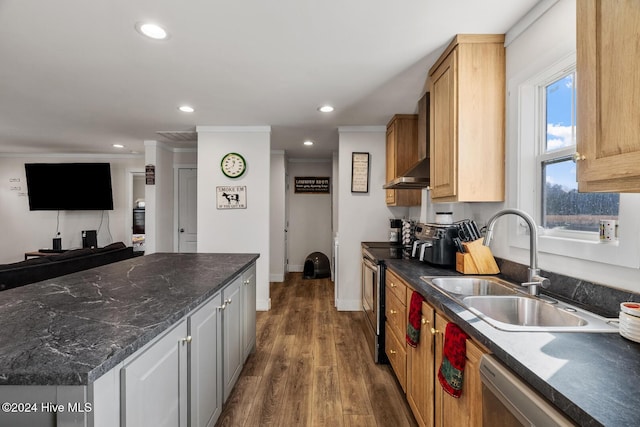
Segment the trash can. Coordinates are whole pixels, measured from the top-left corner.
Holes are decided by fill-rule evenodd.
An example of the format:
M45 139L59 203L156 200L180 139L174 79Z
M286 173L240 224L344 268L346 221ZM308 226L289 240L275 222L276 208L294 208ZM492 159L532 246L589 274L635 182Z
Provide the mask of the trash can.
M329 258L328 260L327 256L320 252L314 252L306 257L304 265L303 274L303 279L313 279L330 277L331 275Z

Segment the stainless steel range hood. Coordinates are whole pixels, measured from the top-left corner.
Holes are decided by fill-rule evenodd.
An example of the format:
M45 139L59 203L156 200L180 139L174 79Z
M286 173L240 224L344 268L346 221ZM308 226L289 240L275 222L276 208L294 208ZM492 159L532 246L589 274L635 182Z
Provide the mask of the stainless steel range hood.
M394 179L383 186L384 189L417 189L429 187L430 182L429 173L430 169L429 162L429 158L424 158L413 166L401 176Z

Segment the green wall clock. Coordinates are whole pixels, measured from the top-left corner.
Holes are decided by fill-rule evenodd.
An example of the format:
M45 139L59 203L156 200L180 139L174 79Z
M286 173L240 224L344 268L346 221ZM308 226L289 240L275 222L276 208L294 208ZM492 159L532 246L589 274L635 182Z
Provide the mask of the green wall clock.
M243 175L246 170L247 165L245 160L243 156L237 153L231 152L223 156L221 163L221 169L224 175L230 178L237 178Z

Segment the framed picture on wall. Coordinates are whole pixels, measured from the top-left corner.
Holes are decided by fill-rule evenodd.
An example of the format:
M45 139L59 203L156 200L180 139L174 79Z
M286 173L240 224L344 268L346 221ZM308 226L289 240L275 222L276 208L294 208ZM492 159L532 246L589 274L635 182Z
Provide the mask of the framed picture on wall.
M369 164L370 154L367 152L352 152L352 163L351 186L351 193L368 193L369 175Z

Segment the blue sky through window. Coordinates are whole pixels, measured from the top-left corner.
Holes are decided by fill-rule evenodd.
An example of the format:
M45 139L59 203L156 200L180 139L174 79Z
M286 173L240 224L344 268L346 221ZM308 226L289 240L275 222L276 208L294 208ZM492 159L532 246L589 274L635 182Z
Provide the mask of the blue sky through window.
M546 86L546 145L545 150L548 152L569 147L575 145L575 103L574 74L570 74ZM558 184L569 190L577 188L575 163L571 162L562 162L554 165L553 170L547 170L546 181L552 184Z

